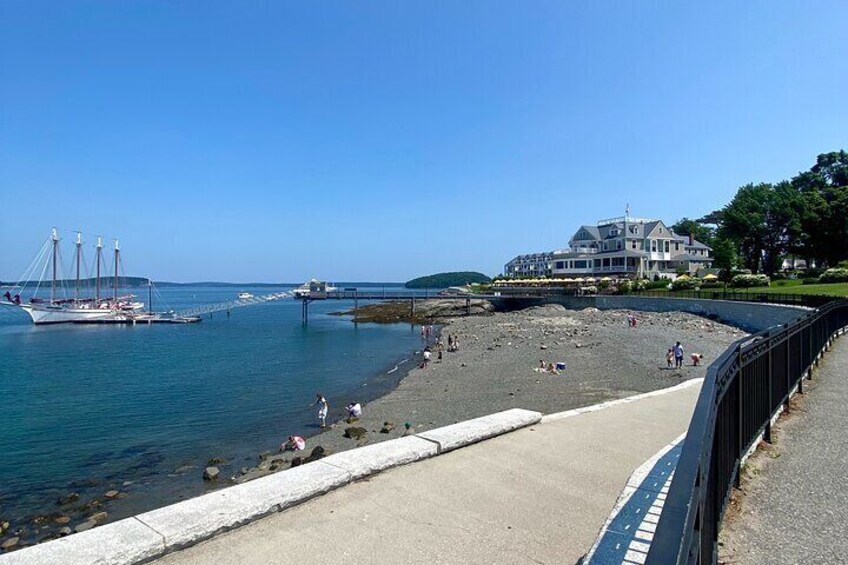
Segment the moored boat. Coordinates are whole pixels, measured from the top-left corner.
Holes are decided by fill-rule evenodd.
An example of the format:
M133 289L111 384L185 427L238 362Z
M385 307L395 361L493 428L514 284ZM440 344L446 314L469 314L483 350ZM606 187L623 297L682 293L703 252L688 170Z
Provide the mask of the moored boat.
M143 302L138 302L133 294L119 295L120 246L116 238L114 250L114 272L112 276L112 296L101 294L103 248L102 239L98 236L96 248L96 272L93 296L83 296L81 286L82 234L78 232L75 244L75 281L72 297L58 295L58 291L66 291L58 277L59 251L59 235L54 227L49 241L38 255L27 273L0 298L0 305L17 308L27 313L35 325L66 323L114 323L123 324L168 322L173 323L187 323L201 321L196 317L181 318L170 313L156 313L152 311L152 282L147 280L149 297L147 310ZM30 287L30 277L37 272L46 273L47 261L51 266L50 299L36 297L43 281L39 279L32 296L26 301L21 299L21 293Z

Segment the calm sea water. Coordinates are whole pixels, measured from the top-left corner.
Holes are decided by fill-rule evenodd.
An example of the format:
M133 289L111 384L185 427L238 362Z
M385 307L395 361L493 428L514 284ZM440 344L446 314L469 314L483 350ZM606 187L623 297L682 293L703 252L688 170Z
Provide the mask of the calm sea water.
M288 299L212 315L193 325L87 326L34 326L22 312L0 310L0 517L17 521L30 514L56 511L55 498L72 490L91 497L130 480L129 496L109 514L114 518L202 492L201 469L211 457L223 457L233 462L233 467L256 464L257 453L272 448L292 433L309 434L318 430L313 404L317 390L325 394L337 415L348 400L373 397L392 386L405 370L388 372L420 346L420 333L410 325L353 324L349 318L327 315L352 306L344 302L311 303L309 325L301 325L300 302ZM159 310L167 306L175 309L233 299L240 289L219 287L177 287L160 289ZM175 476L173 470L186 464L200 467L184 476ZM244 288L258 295L286 289L284 288Z

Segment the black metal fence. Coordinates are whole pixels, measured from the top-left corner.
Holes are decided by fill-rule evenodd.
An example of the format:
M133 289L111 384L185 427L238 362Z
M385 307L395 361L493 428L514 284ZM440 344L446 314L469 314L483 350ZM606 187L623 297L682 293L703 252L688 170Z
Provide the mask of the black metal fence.
M781 304L818 308L830 302L841 300L840 297L829 295L817 295L790 293L772 293L719 289L703 289L687 291L676 291L672 292L659 290L652 290L642 291L632 294L636 296L645 296L667 298L685 298L740 301Z
M790 392L796 387L803 393L803 381L824 351L829 347L837 332L848 324L848 300L829 300L819 309L804 315L793 323L775 327L737 341L709 366L646 562L650 565L686 565L715 564L717 559L717 537L722 518L733 487L739 485L741 461L761 435L770 442L772 416L788 403Z

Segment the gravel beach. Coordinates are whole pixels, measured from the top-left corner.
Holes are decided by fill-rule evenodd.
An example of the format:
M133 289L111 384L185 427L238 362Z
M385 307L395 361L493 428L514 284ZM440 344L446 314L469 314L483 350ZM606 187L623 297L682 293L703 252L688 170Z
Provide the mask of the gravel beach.
M329 453L403 436L405 421L417 432L516 407L552 413L668 387L689 379L703 377L707 367L730 343L746 334L739 329L691 314L635 312L637 327L628 327L628 311L568 310L558 305L548 305L520 311L453 318L441 321L441 337L446 347L448 334L459 337L459 352L444 352L440 363L434 348L433 359L427 369L419 368L420 354L410 361L412 368L393 391L364 405L362 418L352 423L341 421L345 404L356 399L331 399L330 420L337 420L327 431L307 439L307 449L297 454L306 456L318 445ZM685 349L685 363L682 369L667 369L665 357L667 351L678 339ZM565 364L567 368L558 375L536 371L540 361ZM365 434L357 439L344 437L347 427L364 428ZM288 467L293 456L290 452L284 456L274 454L272 459L286 458L275 466ZM690 353L703 354L703 365L692 367ZM265 473L256 469L238 480L246 480ZM386 433L380 433L386 422L390 422ZM270 458L263 466L266 473L270 466Z

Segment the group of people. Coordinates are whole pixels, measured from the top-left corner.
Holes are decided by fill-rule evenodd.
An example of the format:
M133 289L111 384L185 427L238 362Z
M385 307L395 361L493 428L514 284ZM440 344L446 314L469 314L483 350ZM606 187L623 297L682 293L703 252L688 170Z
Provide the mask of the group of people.
M458 336L453 336L448 333L448 344L447 348L448 352L453 352L458 351L459 347L459 341Z
M326 428L326 420L329 409L329 404L324 394L318 393L316 402L315 403L318 407L318 417L321 428ZM304 439L300 436L292 435L280 447L282 451L300 451L305 449L306 444ZM350 403L345 407L349 418L360 418L362 415L362 407L359 401L355 401Z
M536 369L537 372L542 372L557 375L559 374L559 370L558 366L555 366L553 362L549 362L546 364L544 360L540 360L539 365ZM557 365L562 365L564 369L564 363L562 364L558 363Z
M668 349L666 354L667 368L673 368L678 369L683 367L684 357L684 350L680 341L677 341L674 346ZM690 356L693 366L700 366L703 358L703 355L699 353L691 353Z

